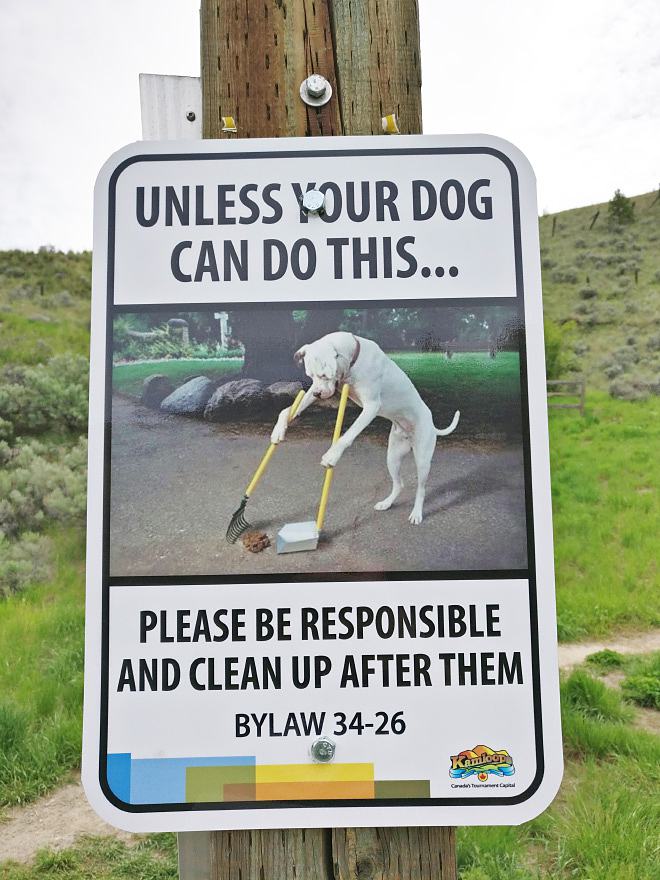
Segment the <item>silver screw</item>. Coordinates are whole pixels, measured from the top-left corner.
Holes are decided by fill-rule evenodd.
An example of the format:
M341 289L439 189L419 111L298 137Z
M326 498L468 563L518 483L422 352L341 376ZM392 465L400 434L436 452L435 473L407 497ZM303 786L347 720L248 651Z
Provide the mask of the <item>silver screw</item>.
M313 760L320 763L326 763L332 761L335 755L336 747L335 743L327 737L321 737L313 742L310 749Z
M307 214L311 213L316 214L323 213L325 202L325 196L321 191L314 189L309 189L303 196L302 203L303 211Z
M196 117L196 115L194 111L191 110L186 113L186 119L191 122L195 121Z
M319 74L312 74L301 83L300 90L300 95L302 99L307 105L314 106L322 106L328 102L332 96L332 87L330 83L326 78Z

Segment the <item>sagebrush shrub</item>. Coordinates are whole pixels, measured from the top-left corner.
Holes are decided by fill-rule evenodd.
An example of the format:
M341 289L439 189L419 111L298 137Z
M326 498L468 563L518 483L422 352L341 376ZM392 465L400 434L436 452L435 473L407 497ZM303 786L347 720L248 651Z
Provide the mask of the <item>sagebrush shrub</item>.
M47 363L34 366L8 366L0 374L0 418L11 423L15 435L31 435L68 432L79 433L86 429L88 397L88 361L82 356L61 355L51 358Z
M87 440L82 436L73 447L50 447L38 441L33 440L11 447L5 442L0 442L0 536L15 538L21 533L27 531L40 531L51 520L83 522L86 506L86 482Z
M584 300L592 299L598 296L598 292L594 287L585 286L578 291L580 297Z
M0 599L19 591L32 582L43 580L50 576L50 542L47 537L31 532L25 532L17 540L9 541L0 534Z
M557 269L551 274L551 280L555 283L577 284L578 280L578 274L573 267L565 267L567 268Z

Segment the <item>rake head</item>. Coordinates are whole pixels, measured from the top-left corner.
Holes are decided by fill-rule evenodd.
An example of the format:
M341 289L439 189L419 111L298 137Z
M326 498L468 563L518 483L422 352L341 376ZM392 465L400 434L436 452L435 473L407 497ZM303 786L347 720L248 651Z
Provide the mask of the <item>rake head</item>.
M226 536L227 543L234 544L239 537L251 526L244 516L244 512L249 496L245 495L242 500L238 508L233 514L227 529Z

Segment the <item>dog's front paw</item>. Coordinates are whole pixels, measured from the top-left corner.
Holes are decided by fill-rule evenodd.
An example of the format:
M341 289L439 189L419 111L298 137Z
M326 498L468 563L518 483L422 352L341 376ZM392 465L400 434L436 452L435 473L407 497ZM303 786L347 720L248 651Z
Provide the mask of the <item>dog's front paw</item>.
M409 522L412 524L417 525L421 524L423 520L423 516L422 512L417 510L414 507L409 517Z
M271 436L271 443L277 444L281 442L285 439L287 428L286 421L283 424L278 421L272 431Z
M329 449L323 456L321 460L322 467L331 468L336 466L341 457L341 449L335 446Z

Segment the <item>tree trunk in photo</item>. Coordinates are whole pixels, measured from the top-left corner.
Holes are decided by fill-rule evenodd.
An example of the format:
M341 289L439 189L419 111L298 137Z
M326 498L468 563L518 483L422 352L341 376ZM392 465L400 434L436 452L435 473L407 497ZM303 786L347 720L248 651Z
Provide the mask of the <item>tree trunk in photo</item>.
M236 310L231 313L232 336L245 346L245 355L242 375L246 378L258 379L267 384L277 381L304 379L304 372L299 365L294 362L294 354L297 349L296 329L292 311L285 309L271 309L264 307L260 309Z
M311 342L329 333L335 332L339 330L344 314L344 310L339 308L320 308L307 311L307 316L301 331L301 344Z
M293 319L293 312L287 309L274 309L265 306L247 310L236 310L231 313L232 337L241 342L246 349L242 374L246 378L255 378L268 383L276 381L305 380L303 368L294 362L294 354L301 345L311 342L326 334L339 330L344 314L343 309L323 308L309 310L305 321L298 323Z

